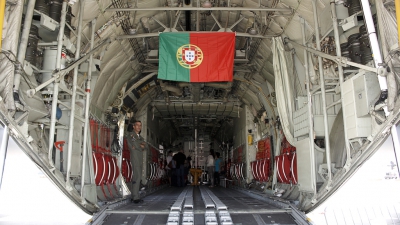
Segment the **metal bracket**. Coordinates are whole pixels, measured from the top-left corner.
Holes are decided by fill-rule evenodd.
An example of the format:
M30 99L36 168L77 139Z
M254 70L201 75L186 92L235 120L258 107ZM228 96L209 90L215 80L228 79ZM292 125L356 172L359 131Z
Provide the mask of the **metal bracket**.
M339 22L339 25L342 26L343 30L346 31L358 25L357 16L357 14L353 14L355 15L352 15L347 18L346 18Z
M379 75L383 77L386 77L389 72L388 71L388 67L386 63L380 63L378 68L377 69L378 76Z

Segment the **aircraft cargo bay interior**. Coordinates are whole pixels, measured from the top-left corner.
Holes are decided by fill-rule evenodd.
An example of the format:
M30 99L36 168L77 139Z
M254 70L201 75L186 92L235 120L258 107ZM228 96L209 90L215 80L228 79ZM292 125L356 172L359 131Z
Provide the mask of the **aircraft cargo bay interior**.
M400 5L391 0L304 0L300 1L278 0L31 0L22 1L9 0L0 6L2 33L0 61L0 121L4 129L0 151L0 163L4 164L8 138L13 138L30 159L41 169L60 191L85 212L93 216L92 224L116 224L129 217L133 224L310 224L305 215L323 203L345 183L379 148L390 135L398 158L400 145L397 125L400 119L400 105L398 100L399 39L398 24ZM171 157L175 165L168 168Z

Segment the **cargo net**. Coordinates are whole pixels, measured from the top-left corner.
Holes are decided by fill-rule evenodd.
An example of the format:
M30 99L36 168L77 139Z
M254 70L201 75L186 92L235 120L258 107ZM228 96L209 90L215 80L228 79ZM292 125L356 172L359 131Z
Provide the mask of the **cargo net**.
M147 179L152 182L153 186L158 186L165 182L166 182L165 164L161 158L158 156L160 155L159 150L152 146L150 146L149 156L148 165Z
M271 138L270 136L258 141L257 144L256 160L251 162L250 161L251 167L251 169L254 180L261 182L267 182L270 180L270 176L271 154Z
M127 183L131 182L132 178L133 172L132 164L130 158L130 153L126 137L124 137L123 142L122 158L121 173L126 183Z
M296 149L293 145L292 147L285 137L281 143L281 147L282 151L281 154L275 157L275 161L277 170L277 174L278 182L288 184L297 184L298 181L297 176L297 164Z
M227 178L238 181L242 181L245 180L245 170L246 166L244 162L246 161L245 158L243 150L244 146L243 144L236 149L233 150L233 156L229 163L228 162L227 171L229 171L228 175L229 177Z
M97 193L103 195L98 197L103 200L108 200L113 199L119 196L119 192L116 186L116 181L120 173L120 170L118 166L116 157L113 154L111 150L111 144L112 142L111 137L114 137L114 130L107 126L102 124L96 120L90 119L90 126L91 138L92 150L93 164L95 177L95 181L96 185L100 188L102 193Z

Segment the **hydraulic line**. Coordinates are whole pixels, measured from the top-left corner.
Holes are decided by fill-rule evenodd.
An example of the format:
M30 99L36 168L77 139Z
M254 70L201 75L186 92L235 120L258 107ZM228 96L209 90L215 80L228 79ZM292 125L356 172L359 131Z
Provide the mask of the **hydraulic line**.
M86 163L88 156L88 155L92 155L90 150L88 150L92 148L87 148L88 131L89 123L89 118L90 114L89 111L90 103L91 83L91 79L93 59L93 55L91 54L89 58L88 75L85 92L86 94L85 115L84 133L83 140L83 151L82 168L81 189L81 196L83 197L84 192ZM91 31L90 50L93 50L94 44L95 29L96 23L96 19L93 19L91 23ZM94 183L94 175L93 170L94 169L90 168L89 171L91 182L92 183ZM93 165L90 162L89 165ZM90 159L89 162L91 161Z
M341 52L339 38L339 33L337 19L335 2L331 2L331 9L333 25L334 37L335 38L336 54L337 56L341 57ZM348 132L346 123L344 123L344 129L345 145L347 156L346 164L351 162L350 144L348 140L347 133ZM343 92L344 94L343 87L344 78L343 73L343 69L342 65L338 63L339 81L341 92L341 102L343 105ZM341 110L343 115L346 115L346 107L342 106Z
M380 88L382 92L387 92L388 87L387 86L387 82L386 77L382 76L385 71L382 64L383 62L379 45L376 33L371 10L368 0L361 0L363 12L364 14L364 18L370 41L371 45L371 48L373 55L375 66L378 70L378 79ZM385 109L385 114L388 114L387 109Z
M308 118L309 134L310 152L310 156L313 160L315 157L314 138L313 119L312 102L311 87L310 89L311 84L311 80L309 70L308 56L308 52L304 49L304 58L305 64L304 62L306 77L306 86L307 96ZM302 33L303 45L306 46L305 31L305 25L306 27L305 21L302 17L301 20L302 27L301 25ZM312 181L313 194L315 195L316 193L316 181L314 178ZM311 177L315 177L315 165L311 163Z
M32 22L34 6L36 1L34 0L29 0L28 4L26 8L25 18L22 32L21 34L21 38L18 50L17 59L19 63L23 63L25 56L28 43L29 34ZM18 93L20 83L20 79L22 72L22 68L18 68L15 72L14 79L14 87L13 85L14 92ZM4 9L0 9L1 10L3 10L3 13L0 12L0 17L1 23L2 23L3 23L4 17ZM2 30L2 24L1 25L0 27ZM22 64L18 66L22 67ZM4 5L6 1L4 0ZM1 34L0 37L2 37ZM1 39L0 42L1 44Z
M326 153L326 158L328 173L328 184L332 181L331 165L330 147L329 134L328 119L326 105L326 99L325 82L323 68L322 61L322 57L318 55L319 68L320 80L322 103L322 107L324 122L325 145ZM319 27L318 16L316 8L316 0L313 0L312 3L313 7L314 19L315 28L316 46L318 51L321 51L320 35L319 31Z
M51 166L54 167L53 159L52 159L55 130L56 119L56 115L58 102L59 82L55 80L54 79L53 94L51 110L50 124L48 152L48 161ZM58 72L61 68L61 54L64 31L66 20L67 1L63 1L62 5L61 18L59 28L59 32L57 42L56 68ZM28 96L30 96L29 94L28 92ZM32 95L33 96L34 92Z
M67 185L71 185L69 181L70 181L71 170L72 162L72 155L73 139L74 133L75 111L75 107L76 95L77 83L78 67L74 67L73 83L72 87L71 108L71 112L69 126L68 146L68 150L67 152L68 156L67 163L67 178L66 176ZM83 18L84 6L84 0L80 0L80 8L78 18L78 31L76 52L75 56L75 60L78 60L80 56L81 40ZM78 146L79 148L82 146Z

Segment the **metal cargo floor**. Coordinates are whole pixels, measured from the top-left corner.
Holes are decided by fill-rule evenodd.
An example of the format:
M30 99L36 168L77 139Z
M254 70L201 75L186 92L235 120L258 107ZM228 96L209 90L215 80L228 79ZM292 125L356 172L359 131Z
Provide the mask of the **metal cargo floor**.
M177 199L180 194L185 190L193 191L193 199L194 225L205 225L205 215L206 209L201 195L199 186L188 187L168 187L157 191L145 197L143 203L136 204L130 203L116 209L106 211L106 216L103 221L103 225L113 225L120 224L137 225L141 224L146 225L150 225L167 224L168 217L171 207ZM226 205L231 216L233 224L237 225L241 224L246 225L275 224L304 224L296 222L291 213L292 209L283 209L269 204L264 200L237 190L220 187L209 188L207 187L200 187L204 190L210 190L222 203Z

